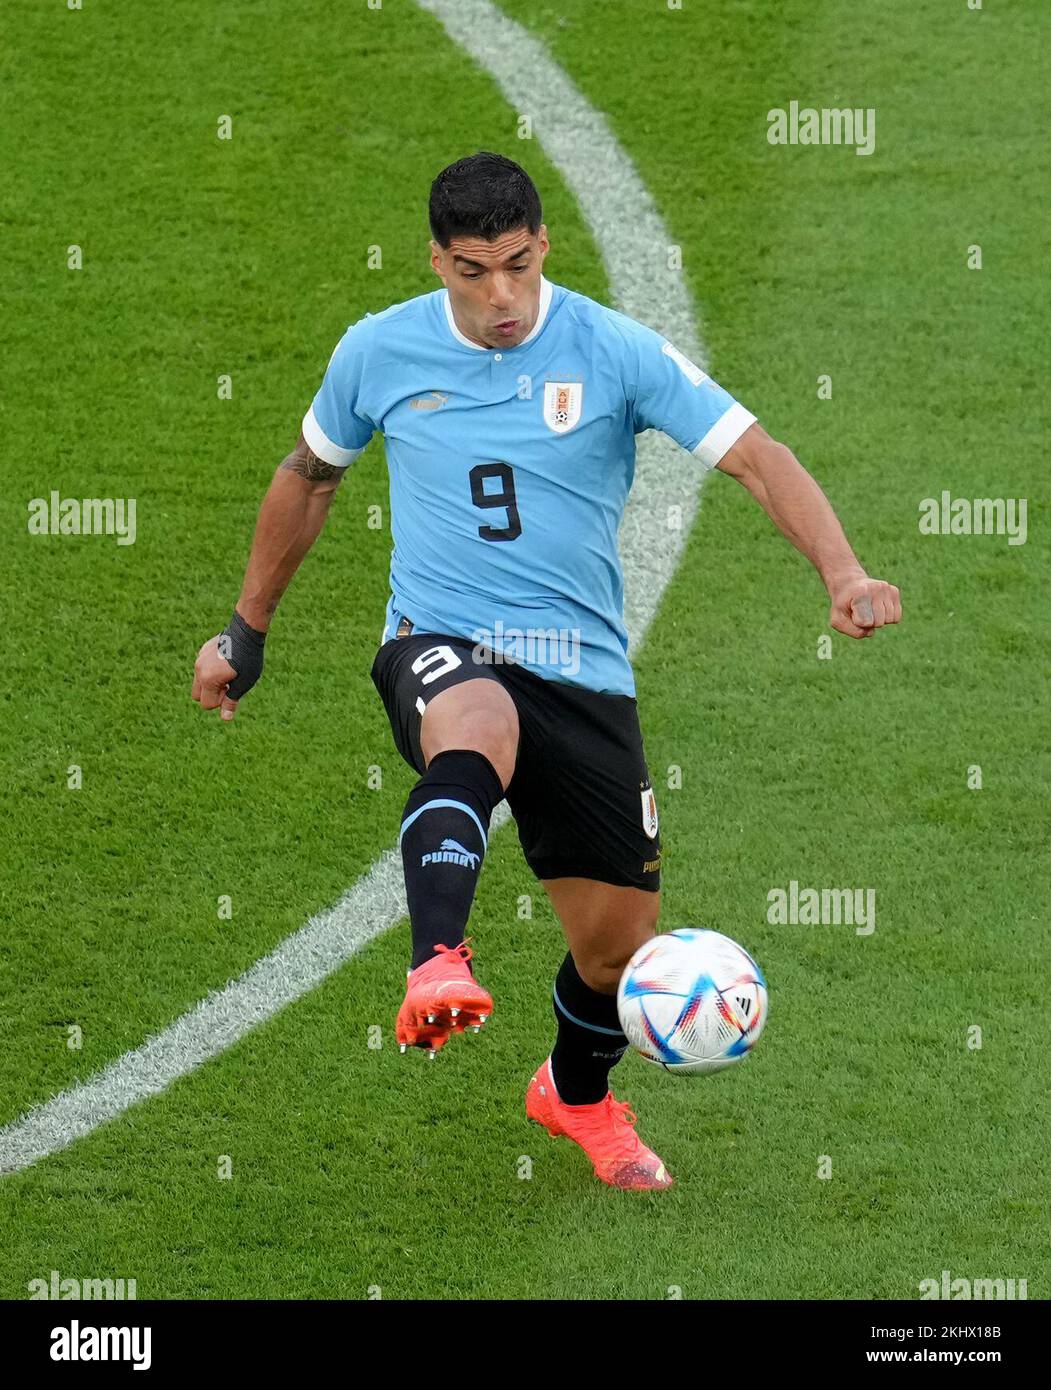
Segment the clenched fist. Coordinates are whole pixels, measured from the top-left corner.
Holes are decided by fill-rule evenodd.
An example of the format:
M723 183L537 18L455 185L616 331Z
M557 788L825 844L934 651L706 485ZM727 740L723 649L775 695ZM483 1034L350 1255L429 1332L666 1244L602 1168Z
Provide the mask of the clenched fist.
M883 580L873 579L861 574L833 585L830 592L831 604L829 621L832 628L853 638L871 637L878 627L900 622L902 614L900 595L897 587Z

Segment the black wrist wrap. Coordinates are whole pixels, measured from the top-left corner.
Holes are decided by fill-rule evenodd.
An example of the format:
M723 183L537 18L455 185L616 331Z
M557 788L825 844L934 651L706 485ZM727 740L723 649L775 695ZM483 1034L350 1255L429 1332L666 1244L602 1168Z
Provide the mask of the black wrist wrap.
M263 665L263 655L266 633L250 627L235 609L230 621L219 638L219 652L234 668L237 674L235 679L230 683L227 693L230 699L239 700L251 689L261 676Z

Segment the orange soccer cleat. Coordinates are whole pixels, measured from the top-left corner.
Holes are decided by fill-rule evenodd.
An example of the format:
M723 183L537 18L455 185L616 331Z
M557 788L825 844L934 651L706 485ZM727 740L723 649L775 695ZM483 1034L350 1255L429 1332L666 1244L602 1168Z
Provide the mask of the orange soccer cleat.
M652 1190L669 1188L673 1181L660 1158L643 1144L633 1128L637 1118L626 1102L618 1102L609 1091L603 1100L592 1104L572 1106L563 1103L558 1096L548 1057L530 1081L526 1096L526 1113L530 1119L545 1127L552 1137L567 1136L585 1150L593 1165L595 1175L610 1186L626 1190Z
M454 1032L462 1032L469 1026L477 1033L493 1011L493 1001L488 992L475 981L468 964L473 954L466 940L455 947L435 945L435 956L409 972L406 995L397 1016L395 1037L403 1053L410 1046L426 1048L431 1060Z

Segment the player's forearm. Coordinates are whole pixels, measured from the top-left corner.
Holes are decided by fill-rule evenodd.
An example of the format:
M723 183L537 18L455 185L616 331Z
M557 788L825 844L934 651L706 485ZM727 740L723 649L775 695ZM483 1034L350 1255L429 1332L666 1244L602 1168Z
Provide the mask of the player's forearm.
M864 573L827 498L818 484L787 447L771 439L766 439L756 462L741 479L777 527L816 568L829 592L851 575Z
M261 631L267 630L279 602L300 564L320 533L332 499L333 489L320 487L300 472L289 467L288 459L277 471L261 506L241 593L236 608L250 626Z

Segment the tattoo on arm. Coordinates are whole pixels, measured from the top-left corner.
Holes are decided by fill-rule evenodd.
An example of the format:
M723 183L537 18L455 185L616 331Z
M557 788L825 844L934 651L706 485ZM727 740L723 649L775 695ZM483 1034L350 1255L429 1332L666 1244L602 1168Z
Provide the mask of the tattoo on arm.
M301 436L295 449L280 465L281 469L293 472L310 482L327 482L340 479L346 470L326 463L316 456Z

